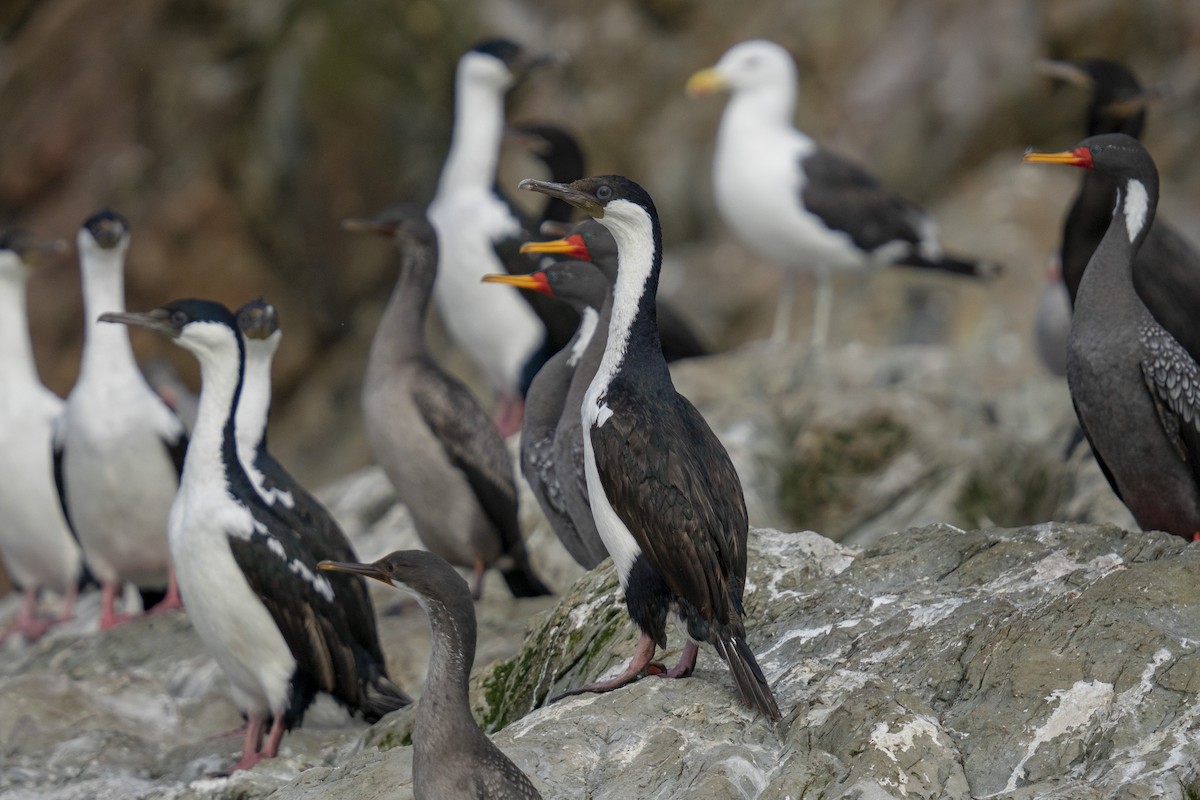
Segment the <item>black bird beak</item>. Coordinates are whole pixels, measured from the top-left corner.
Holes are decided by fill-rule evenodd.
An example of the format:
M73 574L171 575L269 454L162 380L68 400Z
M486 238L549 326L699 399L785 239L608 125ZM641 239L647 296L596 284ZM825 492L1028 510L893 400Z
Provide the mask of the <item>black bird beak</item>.
M395 586L388 573L376 564L367 564L351 562L343 562L327 560L323 560L318 563L319 570L341 572L374 579L391 586Z
M107 312L100 315L97 321L123 324L150 329L173 339L178 338L181 332L179 328L172 324L170 320L170 313L163 309L157 309L143 313L131 312Z
M518 188L532 191L558 198L583 211L593 217L601 219L604 215L604 207L596 198L586 193L574 189L570 185L527 178L519 183Z

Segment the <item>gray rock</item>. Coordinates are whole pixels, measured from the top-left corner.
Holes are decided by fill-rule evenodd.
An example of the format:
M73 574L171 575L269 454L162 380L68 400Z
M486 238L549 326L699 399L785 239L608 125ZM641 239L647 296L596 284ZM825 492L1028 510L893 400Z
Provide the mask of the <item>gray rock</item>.
M706 646L694 677L675 682L651 677L618 691L541 705L547 696L622 667L636 636L622 609L613 571L606 561L533 619L519 653L478 669L472 686L478 716L503 748L550 798L972 798L1186 797L1200 789L1193 766L1200 757L1200 741L1191 733L1200 722L1200 660L1194 632L1200 629L1199 551L1174 537L1104 526L1049 523L1026 528L965 531L941 524L891 534L862 552L814 534L753 530L747 601L750 639L786 713L786 725L777 731L739 703L726 669ZM239 740L210 738L238 723L223 687L181 614L98 634L62 632L18 654L7 650L0 686L0 732L4 761L0 790L5 797L284 798L411 797L410 709L368 727L322 709L304 728L285 737L281 758L228 779L213 774L232 762ZM671 645L677 651L683 634L673 631Z

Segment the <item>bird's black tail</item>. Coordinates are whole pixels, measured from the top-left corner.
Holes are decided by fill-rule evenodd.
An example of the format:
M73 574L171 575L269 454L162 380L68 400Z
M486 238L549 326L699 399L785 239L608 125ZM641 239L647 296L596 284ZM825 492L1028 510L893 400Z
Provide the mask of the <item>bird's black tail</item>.
M1003 271L1003 267L998 262L981 259L962 259L946 255L936 259L929 259L914 253L910 253L896 263L901 266L942 271L954 274L983 279L991 279L996 277Z
M517 598L544 596L554 594L537 575L528 561L528 557L523 548L518 552L507 554L506 561L511 561L511 565L501 566L500 572L513 596Z
M409 705L414 701L398 686L393 683L380 669L372 669L369 677L363 686L364 700L361 710L364 718L369 722L375 722L386 714Z
M770 687L753 654L742 635L734 632L720 633L714 643L718 652L729 666L743 700L749 706L756 708L773 723L781 722L782 717Z

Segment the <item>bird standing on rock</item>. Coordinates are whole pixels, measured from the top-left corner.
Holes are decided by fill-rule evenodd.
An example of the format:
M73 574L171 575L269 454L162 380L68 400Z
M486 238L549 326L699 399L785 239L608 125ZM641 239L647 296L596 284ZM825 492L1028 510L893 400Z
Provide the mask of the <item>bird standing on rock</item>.
M17 231L0 236L0 387L0 517L0 552L10 577L23 591L23 602L14 620L0 635L0 643L15 634L33 642L46 632L53 621L36 617L40 590L47 587L65 597L58 623L71 619L83 567L82 553L68 525L55 482L55 466L53 456L53 429L62 411L63 401L41 383L34 360L27 315L26 286L28 275L42 248L32 237Z
M147 313L106 313L100 320L148 328L166 336L198 357L202 383L197 417L178 494L170 512L170 545L190 620L212 656L230 678L235 703L249 716L242 754L234 769L245 769L276 754L285 731L298 724L318 691L324 691L371 722L412 701L389 680L374 631L372 607L360 579L322 574L317 565L326 555L307 530L292 527L263 503L237 455L236 411L244 381L244 346L235 316L218 302L184 299ZM262 738L268 718L271 722L265 745Z
M864 169L819 146L793 125L797 83L795 63L784 47L766 40L751 40L734 46L712 67L697 72L687 81L686 92L697 97L725 89L732 92L719 126L713 168L714 198L721 217L747 247L785 270L772 339L779 342L787 339L797 270L815 272L818 281L812 343L817 349L825 344L832 301L831 270L866 270L889 265L920 267L976 276L992 276L999 268L992 262L954 259L942 254L935 221L916 205L888 191Z
M419 206L407 205L389 209L372 220L347 220L343 226L349 230L381 234L392 238L401 253L400 274L372 342L363 383L364 424L375 456L396 489L398 499L409 509L422 544L454 565L474 570L474 596L480 597L485 569L496 566L516 598L550 594L531 567L519 527L517 489L509 452L496 429L466 386L442 370L429 355L423 325L437 274L439 238ZM503 339L507 332L500 328L491 335Z
M413 787L416 798L439 799L540 800L541 796L525 774L483 734L471 713L467 686L475 655L477 629L474 608L466 581L444 560L428 551L398 551L371 564L323 561L320 569L372 578L386 584L410 589L428 615L433 635L425 688L418 703L413 733Z
M656 646L666 646L666 619L672 608L680 615L690 636L679 663L664 674L683 678L694 670L699 641L711 642L728 665L744 701L774 722L782 718L771 690L745 638L743 595L747 562L748 521L740 480L723 446L694 406L675 391L661 348L656 323L656 296L662 257L662 231L652 199L639 185L621 176L599 176L565 185L526 179L519 186L563 199L601 221L612 233L618 246L619 264L605 353L581 408L588 492L596 525L617 569L629 613L642 632L635 656L622 675L569 692L608 691L637 679L646 669L662 670L651 662Z
M1153 221L1158 199L1158 173L1150 156L1135 138L1119 133L1089 137L1070 152L1025 155L1025 162L1057 163L1095 170L1114 182L1117 200L1107 231L1091 257L1080 282L1068 338L1067 379L1079 421L1110 484L1143 529L1167 531L1192 540L1200 531L1200 369L1194 357L1157 321L1134 287L1134 261Z
M102 211L87 219L78 234L85 317L85 336L78 379L68 396L56 444L61 451L62 473L68 518L82 546L88 566L103 587L100 626L103 630L129 618L116 613L116 600L122 581L130 581L145 591L166 589L166 594L152 611L181 607L167 544L167 519L177 489L188 440L182 423L148 384L136 365L127 328L96 323L99 313L124 310L124 260L131 241L127 222L113 211Z
M586 500L586 479L583 472L582 443L579 425L581 393L573 404L568 402L576 376L590 383L597 361L586 375L578 374L593 341L599 340L601 354L609 320L602 314L611 294L609 280L592 264L580 261L554 263L543 270L527 275L486 275L483 281L511 285L557 298L575 307L580 317L579 327L567 345L542 366L528 391L520 441L521 469L557 537L576 562L590 570L608 557ZM573 421L574 442L564 446L557 438L564 421ZM573 455L578 449L578 457L563 457L564 450Z

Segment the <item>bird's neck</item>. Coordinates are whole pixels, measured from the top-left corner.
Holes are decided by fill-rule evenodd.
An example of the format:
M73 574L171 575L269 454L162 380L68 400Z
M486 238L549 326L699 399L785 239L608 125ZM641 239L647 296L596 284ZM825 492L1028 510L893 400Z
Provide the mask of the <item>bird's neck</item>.
M125 300L123 270L123 254L114 250L94 253L84 257L81 264L84 313L84 341L80 371L80 379L92 372L123 375L137 370L127 326L97 322L98 317L105 312L125 312Z
M24 279L0 281L0 377L0 384L10 388L14 381L28 382L38 382L28 323L26 300L26 283Z
M439 182L438 195L469 188L490 190L494 187L504 122L504 94L495 90L459 79L456 87L454 124L450 149Z
M421 597L419 601L428 614L432 631L432 647L426 684L419 703L413 736L416 747L436 751L440 744L449 743L458 749L463 743L456 733L478 728L470 712L468 682L475 655L476 625L472 609L468 606L464 610L472 612L455 614L443 603Z
M266 432L272 393L271 380L271 367L279 340L279 332L263 340L245 340L245 362L242 384L236 410L235 425L238 455L242 465L254 465L260 451L266 448Z
M405 252L399 277L382 315L370 349L369 364L381 366L405 361L425 355L427 350L424 328L426 313L433 287L433 277L435 270L436 254L410 247Z
M241 392L245 357L240 342L237 362L219 358L209 353L197 353L201 375L201 389L198 403L196 420L187 449L181 486L195 486L213 480L218 476L227 483L231 473L245 475L238 458L235 409Z
M794 78L788 81L737 91L729 98L727 111L722 116L719 128L719 135L741 134L745 131L754 134L760 133L765 126L772 130L785 129L794 130L796 84Z
M1106 314L1112 310L1112 305L1119 297L1132 297L1132 280L1133 258L1149 230L1155 214L1157 201L1157 182L1152 180L1148 184L1137 181L1128 181L1118 186L1116 204L1108 229L1088 264L1079 288L1080 299L1086 294L1097 297L1100 302L1084 301L1086 305L1098 309L1099 313ZM1116 294L1109 290L1119 286L1121 290Z
M606 346L597 374L597 379L605 386L627 363L638 363L642 369L658 370L669 375L662 352L656 317L656 299L661 261L661 232L657 220L651 219L649 224L625 224L617 220L610 226L618 245L618 272L614 288Z

